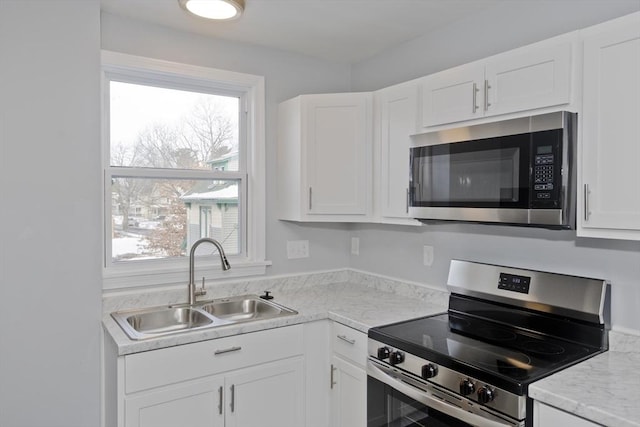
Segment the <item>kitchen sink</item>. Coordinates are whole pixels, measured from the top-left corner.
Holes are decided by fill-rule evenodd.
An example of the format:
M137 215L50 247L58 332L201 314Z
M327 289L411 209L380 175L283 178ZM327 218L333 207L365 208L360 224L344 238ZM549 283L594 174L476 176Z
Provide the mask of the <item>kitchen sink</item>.
M162 306L136 310L128 310L111 313L114 319L131 339L137 340L157 337L177 333L216 327L238 323L268 319L297 314L295 311L270 301L264 300L255 295L245 295L236 297L226 298L202 302L191 306L187 305Z
M228 320L234 322L240 322L271 318L289 314L295 314L296 312L281 306L274 304L253 296L244 296L214 301L201 306L201 309L217 318Z

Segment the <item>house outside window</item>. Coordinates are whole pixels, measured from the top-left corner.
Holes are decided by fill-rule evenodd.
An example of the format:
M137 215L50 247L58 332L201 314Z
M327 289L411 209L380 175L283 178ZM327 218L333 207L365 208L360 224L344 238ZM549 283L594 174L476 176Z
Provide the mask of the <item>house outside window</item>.
M136 286L169 283L183 274L191 245L200 237L212 237L222 244L232 265L232 273L217 271L213 257L203 257L202 263L210 268L209 277L262 274L267 264L264 259L264 85L262 77L246 75L107 52L103 52L103 71L105 135L104 139L105 213L105 289L127 287L127 278L134 275L143 281Z

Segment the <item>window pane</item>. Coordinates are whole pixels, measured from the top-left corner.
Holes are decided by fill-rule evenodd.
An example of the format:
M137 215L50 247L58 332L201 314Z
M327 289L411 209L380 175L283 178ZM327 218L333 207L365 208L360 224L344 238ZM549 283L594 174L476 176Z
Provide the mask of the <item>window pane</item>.
M217 95L111 81L110 86L110 154L112 166L195 169L238 171L239 131L239 97Z
M186 256L192 243L202 237L210 237L219 241L223 246L227 255L239 254L242 250L241 235L239 229L240 213L238 200L239 180L175 180L122 177L114 177L111 184L112 261L121 261Z

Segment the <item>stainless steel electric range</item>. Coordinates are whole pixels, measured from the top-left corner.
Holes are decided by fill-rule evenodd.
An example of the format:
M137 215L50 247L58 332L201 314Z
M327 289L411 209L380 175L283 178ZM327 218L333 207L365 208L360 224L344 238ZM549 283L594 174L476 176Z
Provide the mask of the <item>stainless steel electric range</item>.
M447 286L450 294L448 313L372 328L369 332L367 372L368 376L367 411L368 427L464 427L533 426L532 402L526 393L530 384L553 373L608 350L609 288L607 281L456 260L451 263Z

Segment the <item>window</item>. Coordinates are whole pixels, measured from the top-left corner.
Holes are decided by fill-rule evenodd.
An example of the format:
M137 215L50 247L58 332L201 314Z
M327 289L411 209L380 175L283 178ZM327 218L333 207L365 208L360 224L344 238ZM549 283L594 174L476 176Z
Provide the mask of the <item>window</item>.
M223 245L233 269L223 273L214 257L208 256L198 260L198 266L204 266L206 277L239 276L264 273L264 249L264 81L260 77L107 52L103 52L104 132L105 243L104 247L105 289L181 282L185 280L187 261L191 245L200 237L212 237ZM201 245L202 255L213 252L215 248Z

